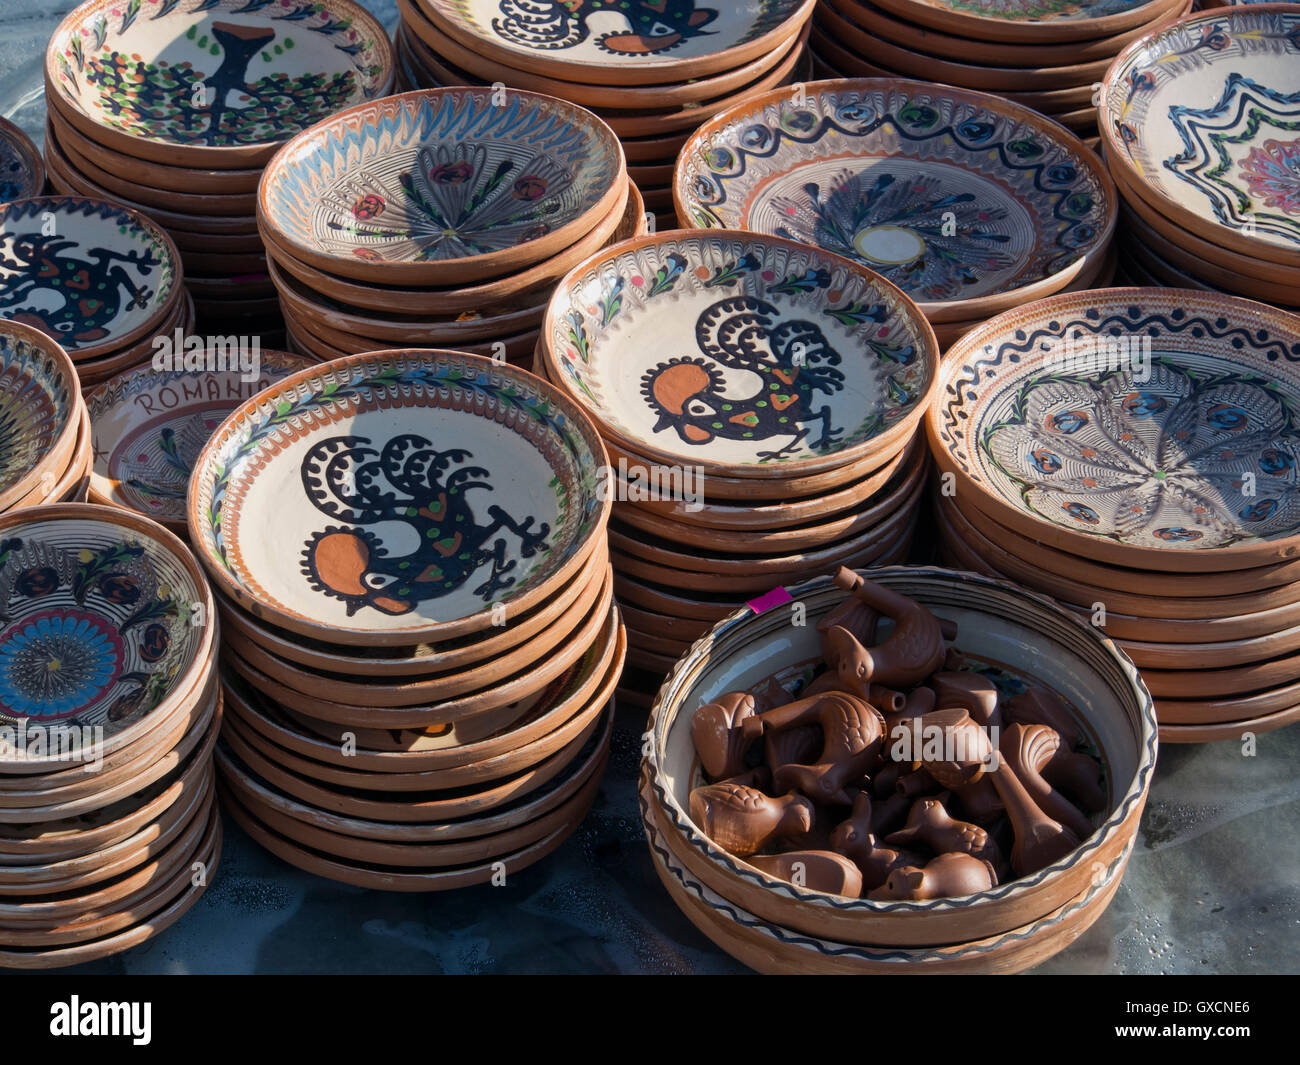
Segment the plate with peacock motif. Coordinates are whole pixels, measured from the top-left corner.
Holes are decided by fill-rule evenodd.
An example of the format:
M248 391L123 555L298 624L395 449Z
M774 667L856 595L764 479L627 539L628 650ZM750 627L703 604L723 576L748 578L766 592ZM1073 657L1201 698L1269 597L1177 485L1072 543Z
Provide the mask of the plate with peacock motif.
M623 242L576 267L560 284L543 321L539 349L549 376L629 451L677 467L698 467L717 475L784 478L843 467L899 449L920 420L937 380L938 352L934 334L915 304L893 285L848 260L790 241L761 235L679 231Z
M979 318L1058 290L1099 265L1113 233L1117 203L1114 187L1099 158L1063 128L1032 111L988 94L910 81L867 79L812 83L797 94L782 90L760 96L720 115L697 131L679 156L673 183L679 219L696 228L741 229L798 240L853 259L900 287L937 321Z
M1100 96L1100 128L1110 165L1161 215L1213 243L1264 260L1300 269L1300 5L1267 3L1195 13L1133 43L1119 55L1106 74Z
M348 110L292 139L267 168L259 190L259 222L285 251L317 268L348 277L394 285L459 285L508 273L546 259L583 238L604 219L621 214L627 198L628 179L621 145L612 130L591 112L558 99L515 90L470 87L418 90Z
M268 160L282 141L339 110L387 94L394 78L395 62L390 40L381 24L360 4L347 0L89 0L73 10L54 32L45 55L46 94L62 116L89 138L126 155L164 163L213 168L240 168Z
M228 369L156 369L151 365L121 374L85 395L92 426L93 456L90 480L91 500L136 510L176 531L185 531L185 499L194 461L215 430L236 407L276 382L313 364L311 359L272 350L243 352L212 348L195 365L218 365L224 353Z
M965 335L946 354L937 400L927 416L932 449L942 470L953 477L958 498L1026 536L1084 557L1137 569L1215 572L1273 563L1300 556L1300 317L1245 299L1174 289L1103 289L1053 297L1004 314Z
M604 481L605 453L593 426L556 388L520 370L462 353L412 349L347 357L288 377L240 406L219 428L195 462L187 506L191 542L216 583L251 613L286 629L345 645L370 646L437 642L479 632L543 601L574 574L602 538L611 503Z

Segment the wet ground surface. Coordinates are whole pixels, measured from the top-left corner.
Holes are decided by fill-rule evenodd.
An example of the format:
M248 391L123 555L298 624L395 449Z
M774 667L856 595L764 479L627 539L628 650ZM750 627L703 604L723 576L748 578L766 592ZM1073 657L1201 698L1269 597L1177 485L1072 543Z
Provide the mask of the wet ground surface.
M627 709L619 714L611 761L595 808L573 838L541 864L510 877L506 884L431 895L388 894L345 887L298 871L260 848L226 818L225 850L213 885L182 921L139 949L73 971L108 973L535 973L539 972L726 973L745 971L712 946L673 906L654 875L641 830L634 785L644 714ZM1055 973L1268 973L1300 970L1300 727L1259 737L1253 757L1238 743L1163 748L1140 834L1123 883L1108 910L1078 941L1034 972ZM73 5L65 0L0 0L0 112L39 136L44 117L41 60L50 31ZM393 0L367 4L391 25L396 21Z

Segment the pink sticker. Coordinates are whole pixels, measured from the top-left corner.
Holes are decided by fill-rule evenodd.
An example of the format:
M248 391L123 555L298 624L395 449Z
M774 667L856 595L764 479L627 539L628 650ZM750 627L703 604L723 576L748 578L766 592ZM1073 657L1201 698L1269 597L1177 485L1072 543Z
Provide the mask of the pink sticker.
M747 602L749 607L755 614L761 614L776 607L792 602L792 597L784 587L778 587L758 597Z

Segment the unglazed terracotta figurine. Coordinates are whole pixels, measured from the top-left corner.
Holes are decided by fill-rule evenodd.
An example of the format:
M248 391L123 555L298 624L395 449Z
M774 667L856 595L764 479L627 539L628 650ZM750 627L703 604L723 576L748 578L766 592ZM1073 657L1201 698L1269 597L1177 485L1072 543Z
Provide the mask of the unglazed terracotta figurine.
M901 712L906 704L906 696L900 692L874 683L869 685L865 696L868 701L884 714ZM801 692L801 698L834 691L844 691L845 689L834 663L831 668L816 678ZM845 637L836 637L836 639L845 639Z
M1102 785L1104 778L1102 768L1096 760L1082 753L1067 751L1062 748L1057 751L1049 761L1042 766L1040 772L1051 785L1068 795L1086 810L1095 813L1106 808L1106 795Z
M1002 801L1014 832L1014 843L1011 855L1011 865L1017 876L1027 876L1062 858L1080 845L1080 839L1074 832L1046 814L1035 802L1016 774L1005 764L990 775Z
M1084 741L1084 737L1065 706L1054 693L1038 688L1029 688L1005 702L1003 708L1004 723L1046 724L1060 735L1064 748L1071 751Z
M746 753L750 744L762 734L762 727L757 718L759 703L754 696L746 692L730 692L721 696L714 702L700 706L691 723L691 735L697 755L706 774L714 780L732 777L744 772Z
M871 829L873 806L871 799L866 793L860 793L855 799L850 816L833 830L830 840L833 850L852 860L861 873L863 887L873 889L883 884L894 869L903 866L921 866L926 861L920 854L903 849L897 849L882 845Z
M822 749L812 765L790 763L774 767L774 788L782 792L796 787L818 803L852 804L852 796L845 790L847 786L873 770L881 763L884 726L883 716L868 702L846 692L830 692L792 703L760 716L764 731L817 723L822 729Z
M1071 830L1081 841L1092 834L1093 826L1087 817L1041 776L1041 767L1051 760L1060 748L1061 741L1058 732L1045 725L1029 725L1017 723L1011 726L1000 735L1000 750L1006 767L1016 775L1042 811Z
M900 723L892 738L889 751L894 758L910 759L913 768L924 768L942 787L955 789L979 780L994 762L992 746L984 729L971 719L966 710L957 707L935 711Z
M771 770L766 766L760 766L733 777L718 781L716 783L757 789L766 792L772 790L772 777Z
M1001 861L1001 854L988 832L976 825L952 818L939 798L923 798L913 804L904 828L888 835L884 841L892 845L910 845L921 844L938 854L961 851L987 862L994 870Z
M794 793L773 799L754 788L725 784L714 784L696 788L690 793L690 816L704 833L720 847L735 856L744 858L756 853L776 839L801 836L811 831L815 816L815 808L809 799Z
M922 605L884 587L868 582L849 569L841 567L834 578L835 584L868 606L890 617L894 624L893 630L884 641L867 648L854 638L855 647L847 645L837 647L840 677L850 690L865 697L869 683L908 688L922 682L941 666L947 649L942 629L937 618ZM837 635L834 629L827 638Z
M863 886L863 876L853 861L833 851L819 850L800 850L765 856L755 855L747 859L750 864L771 876L811 890L855 898L860 897Z
M996 687L987 677L971 672L937 672L930 680L936 696L936 709L960 708L966 710L974 721L982 726L1002 727L1002 719L999 709L999 693Z
M867 898L878 901L917 901L973 894L991 889L997 882L994 871L987 863L961 851L938 855L922 868L907 866L894 869L883 886L870 892Z
M857 598L849 597L836 606L817 622L817 630L822 640L823 657L829 664L830 660L824 640L825 634L836 627L845 629L864 645L870 645L875 643L882 614Z
M922 686L913 689L908 695L900 713L885 713L886 729L886 748L890 748L897 726L908 719L921 717L935 708L936 696L932 688Z
M774 767L790 764L807 764L812 762L821 750L823 745L820 726L811 724L778 729L768 729L764 731L764 755L767 766Z
M954 797L966 819L981 826L986 825L1005 814L1005 808L990 777L986 774L980 779L952 790Z

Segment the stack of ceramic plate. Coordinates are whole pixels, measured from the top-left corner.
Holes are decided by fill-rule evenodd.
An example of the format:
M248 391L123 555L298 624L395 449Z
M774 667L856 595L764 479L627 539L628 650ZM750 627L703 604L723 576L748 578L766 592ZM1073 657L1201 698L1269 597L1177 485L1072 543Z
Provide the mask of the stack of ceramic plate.
M214 603L200 568L181 542L153 523L108 507L57 505L0 517L0 581L5 609L0 635L0 967L30 969L74 964L119 952L152 937L180 917L211 882L220 855L221 833L214 795L211 758L221 719L221 697L216 678Z
M397 36L399 70L409 87L460 85L505 85L555 96L595 110L622 139L632 177L641 189L648 209L663 220L659 228L672 228L671 166L687 137L704 119L753 95L810 77L805 46L815 0L751 0L723 5L682 2L577 3L554 0L398 0L401 23Z
M704 125L684 148L676 169L674 196L683 226L753 230L799 240L854 259L889 279L921 305L943 348L992 315L1040 297L1108 282L1117 197L1102 161L1067 130L1027 108L987 94L917 82L872 79L817 83L798 96L779 91L751 100Z
M937 501L941 535L952 563L1000 575L1050 595L1103 628L1135 662L1156 700L1163 740L1203 741L1265 731L1300 718L1300 503L1295 486L1300 460L1300 318L1256 302L1183 290L1113 289L1051 298L996 318L961 341L945 359L942 388L928 419L931 444L945 483Z
M156 342L160 337L173 344L193 327L193 305L183 286L183 269L175 245L164 231L138 212L104 200L64 196L33 198L0 205L0 317L28 325L54 338L73 360L82 387L92 386L119 372L151 361L159 349Z
M821 0L810 45L818 61L819 76L917 78L993 93L1051 117L1085 139L1098 135L1095 90L1113 59L1125 46L1156 27L1166 25L1190 9L1191 0L1091 0L1069 4L1045 4L1037 0L1007 0L976 4L955 0Z
M84 499L92 449L89 416L79 388L76 371L67 354L44 333L15 322L0 320L0 428L3 444L0 453L0 512L23 510L42 505Z
M565 101L514 90L459 88L414 91L350 109L292 139L267 167L259 202L259 219L289 335L299 350L323 359L405 345L463 348L512 363L531 359L545 301L559 276L617 236L635 234L645 211L629 181L618 138L596 115Z
M276 303L255 221L256 192L262 169L285 138L345 107L390 93L395 71L391 44L381 25L353 0L323 0L311 4L208 0L198 4L179 4L172 0L90 0L75 9L54 32L45 57L47 112L46 160L54 187L60 192L113 199L141 211L167 230L180 250L202 325L221 333L256 334L264 327L278 328Z
M606 540L609 505L598 491L605 460L599 437L580 410L553 388L521 370L454 352L394 351L349 357L287 377L238 408L216 432L195 463L188 504L191 539L219 589L227 713L220 767L230 813L255 839L294 865L341 881L391 890L435 891L505 876L551 851L573 831L594 799L608 752L614 690L622 665L624 638L613 603Z
M14 200L39 196L44 191L46 174L39 150L20 128L0 116L0 205Z
M1300 308L1300 146L1294 137L1300 88L1300 5L1266 4L1213 11L1183 19L1128 46L1108 72L1099 98L1106 160L1125 204L1120 251L1125 272L1133 282L1238 294L1289 309Z
M937 383L938 354L932 330L913 302L889 282L843 258L775 237L676 231L627 242L587 261L562 280L543 323L538 367L596 421L612 458L609 493L616 499L609 537L618 597L629 630L629 663L660 678L704 630L746 602L837 564L861 566L906 557L923 494L926 455L915 433Z
M215 430L236 407L272 384L313 364L312 360L286 353L260 349L230 353L212 346L194 361L197 369L159 368L150 365L121 374L85 394L93 445L93 460L89 474L88 501L120 507L146 515L180 536L187 536L185 501L192 464Z

